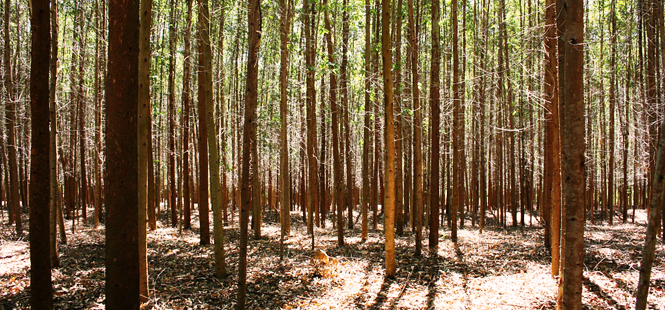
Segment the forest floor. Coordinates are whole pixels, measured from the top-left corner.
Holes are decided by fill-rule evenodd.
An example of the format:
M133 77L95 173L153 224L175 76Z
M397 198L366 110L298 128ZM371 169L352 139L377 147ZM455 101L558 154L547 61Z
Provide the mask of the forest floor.
M414 235L409 231L396 239L398 269L396 279L390 280L384 277L382 225L377 231L370 230L367 242L361 242L358 222L352 231L346 230L345 247L337 247L336 231L328 220L326 228L315 228L316 244L339 262L321 268L312 263L311 238L307 236L299 213L292 213L292 231L286 242L287 249L284 260L279 259L279 227L277 214L271 212L266 215L263 228L263 239L249 241L248 268L248 309L553 309L558 287L550 275L549 255L543 244L542 227L501 228L489 226L480 234L477 228L466 226L459 230L458 245L451 243L447 229L442 230L437 253L429 253L426 230L423 236L423 257L414 257ZM151 296L144 309L233 309L236 302L239 234L237 224L226 227L226 257L228 278L218 279L214 275L212 246L199 246L197 217L194 217L194 230L180 233L178 229L160 225L157 230L148 234L148 253ZM586 247L583 302L586 309L634 309L634 293L637 283L646 222L646 212L638 210L635 223L608 225L587 225L585 240ZM68 243L60 246L60 268L53 269L55 309L104 309L104 227L78 226L73 234L68 220ZM16 238L4 219L0 229L0 309L29 309L29 249L27 237ZM659 240L652 276L649 309L665 309L665 248Z

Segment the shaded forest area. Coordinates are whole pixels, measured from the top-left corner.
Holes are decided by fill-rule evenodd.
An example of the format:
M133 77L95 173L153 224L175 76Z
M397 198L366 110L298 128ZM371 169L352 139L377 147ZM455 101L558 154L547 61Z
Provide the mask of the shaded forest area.
M247 309L404 309L648 309L664 309L665 269L663 239L665 191L665 33L664 2L655 0L309 0L305 1L151 0L3 0L2 5L0 197L0 309Z

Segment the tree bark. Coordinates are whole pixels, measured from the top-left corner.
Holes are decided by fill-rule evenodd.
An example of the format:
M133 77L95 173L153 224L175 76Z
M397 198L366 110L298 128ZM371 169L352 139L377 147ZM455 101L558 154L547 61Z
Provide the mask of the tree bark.
M584 74L584 46L583 42L584 24L583 17L584 5L582 0L568 0L564 6L559 10L559 2L557 2L558 15L557 20L560 33L559 42L560 51L563 51L564 62L559 62L559 68L560 106L562 110L561 120L562 126L561 134L562 140L562 173L563 187L562 206L565 216L565 223L563 229L563 250L564 256L562 272L563 281L562 302L562 309L582 309L582 291L584 251L585 162L583 80Z
M309 184L307 192L308 206L307 214L308 222L308 232L312 237L312 249L314 249L313 211L314 207L318 205L318 199L324 199L316 194L319 188L318 179L318 168L316 154L316 106L315 102L316 98L315 89L315 77L316 55L312 31L315 31L314 25L315 25L316 10L313 3L304 3L304 23L306 42L306 64L307 76L306 80L307 122L307 154L309 170L309 174L308 178Z
M30 80L31 135L30 200L29 236L30 248L30 303L33 309L53 309L52 295L50 231L49 225L50 211L51 172L49 159L51 146L49 132L49 83L44 83L49 77L51 45L49 0L34 0L32 4L31 24L32 42Z
M393 103L392 57L391 52L390 21L390 0L382 0L382 49L383 73L385 116L384 120L385 130L385 193L384 218L385 252L386 278L395 278L396 272L394 229L395 221L395 198L396 193L395 188L395 137Z
M430 199L430 222L429 245L430 251L436 253L438 245L439 215L439 172L440 126L440 63L441 59L440 48L440 32L439 28L440 14L439 0L432 0L431 14L432 26L431 43L432 41L431 62L430 89L430 96L429 100L430 104L431 136L430 177L430 185L428 194Z
M17 158L16 123L17 102L15 102L14 85L14 70L12 70L12 65L10 53L11 52L10 43L11 41L9 23L10 25L10 1L5 1L4 28L5 32L4 49L4 55L3 59L5 72L5 85L7 96L7 108L6 112L7 122L6 121L8 135L7 142L9 146L8 150L9 156L9 178L10 176L9 200L17 234L18 236L22 235L22 226L21 209L19 191L19 182Z
M250 176L250 164L251 152L250 147L256 148L256 133L258 90L258 55L260 44L262 25L261 19L262 17L260 5L260 0L249 0L248 6L249 6L248 12L249 50L247 68L246 100L245 109L245 120L243 138L242 180L249 180ZM250 190L249 182L246 181L242 183L241 197L242 203L240 210L240 250L239 265L238 288L238 308L244 310L246 305L247 252L248 234L247 230L248 214L250 206Z
M49 142L50 146L49 153L49 170L50 186L49 190L50 196L49 202L50 244L50 256L51 268L56 268L60 266L59 262L57 241L58 197L58 181L57 158L57 141L56 137L57 127L57 114L56 91L57 87L58 49L58 33L57 10L57 1L51 2L50 21L50 38L51 42L50 61L49 98L49 115L50 121Z
M192 0L186 0L187 7L186 26L184 36L183 84L182 100L183 110L183 123L181 124L183 132L182 134L183 154L183 188L184 186L183 194L184 206L183 204L184 221L183 225L184 229L191 229L191 205L190 180L189 161L190 152L189 145L189 136L191 93L190 79L191 77L191 49L190 38L192 15Z
M414 133L413 148L414 156L413 169L414 185L413 194L414 199L413 208L413 213L416 230L415 243L415 255L420 257L422 246L422 220L423 204L422 145L422 126L419 87L418 68L418 48L417 43L416 28L414 20L414 9L413 0L408 0L409 37L410 45L412 84L412 100L414 115Z
M137 157L138 74L139 28L139 0L110 0L109 5L109 45L108 76L106 88L107 115L106 122L107 177L106 196L108 214L106 224L106 309L139 309L138 216L138 177L131 172L138 170Z
M148 202L147 198L148 182L148 164L149 154L148 141L151 135L150 124L151 111L150 94L150 77L151 57L150 38L152 19L152 0L142 0L141 4L139 54L139 74L138 81L139 85L138 98L138 145L138 173L137 171L138 182L138 242L140 278L140 293L142 302L149 300L147 257L146 247L147 247L146 221ZM171 9L173 13L173 7Z
M288 151L287 122L288 113L287 106L288 95L287 91L288 61L289 57L288 48L288 37L290 25L292 4L291 0L287 5L287 0L280 0L280 109L280 123L281 127L280 134L280 205L280 261L284 256L284 240L287 233L287 228L286 224L290 215L290 201L291 201L289 177L290 176Z

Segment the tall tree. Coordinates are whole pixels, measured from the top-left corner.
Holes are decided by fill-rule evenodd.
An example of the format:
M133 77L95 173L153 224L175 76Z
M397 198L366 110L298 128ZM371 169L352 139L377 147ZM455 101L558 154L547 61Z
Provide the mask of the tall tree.
M318 199L324 199L315 193L319 187L318 180L318 169L316 153L316 106L315 102L316 96L315 89L316 51L313 31L315 31L316 10L313 2L305 1L304 6L304 21L306 48L305 54L307 75L306 78L306 93L307 133L307 153L309 172L308 181L309 179L307 194L308 204L308 231L312 236L312 249L314 248L313 211L314 207L318 205Z
M10 181L9 196L9 202L16 229L17 235L21 235L22 231L21 206L19 202L19 181L17 155L16 123L17 103L15 100L14 77L14 71L12 68L10 41L11 43L10 30L10 1L5 1L4 24L4 55L3 59L5 74L5 79L4 83L6 91L7 103L6 115L7 119L6 123L8 135L7 139L9 158L9 177Z
M260 45L262 26L262 17L260 4L260 0L248 0L248 46L249 50L247 66L247 75L245 113L245 121L243 129L243 139L242 180L249 180L250 174L250 162L251 152L250 148L256 147L257 110L258 94L258 54ZM244 310L246 306L247 251L248 235L247 229L248 213L250 206L250 189L249 182L245 181L242 184L241 194L240 219L240 250L239 265L238 288L238 308Z
M546 223L545 229L546 239L549 232L549 243L551 247L552 259L551 272L554 277L559 274L561 206L561 186L559 116L559 88L557 78L560 74L557 69L557 53L558 47L557 38L556 1L548 1L546 5L546 43L545 82L545 131L544 154L545 158L544 195L544 204Z
M642 252L642 261L640 267L640 275L636 295L636 309L641 310L646 309L647 305L651 274L655 253L655 246L658 233L659 233L662 210L662 206L665 200L665 127L663 121L658 122L659 135L657 149L655 166L656 170L651 175L651 187L652 194L649 204L649 214L645 242ZM643 21L647 36L646 40L648 45L646 63L647 63L645 100L649 106L656 105L658 101L655 82L655 75L658 70L655 61L655 54L657 48L653 47L655 38L654 29L656 16L658 8L658 2L653 0L641 2L644 13L642 16L648 20Z
M559 55L559 86L560 92L559 103L561 108L562 172L563 187L562 207L565 218L563 230L563 247L564 255L562 273L563 291L561 291L562 309L582 309L582 291L584 251L585 162L584 103L583 97L584 57L584 4L582 0L569 0L565 2L557 0L557 25L561 35L558 43L563 55Z
M140 25L139 34L140 38L139 45L139 74L138 81L139 85L138 98L139 102L138 111L138 156L137 163L139 168L137 173L138 179L138 222L140 285L141 301L147 301L149 294L148 286L147 237L147 224L146 220L147 216L148 200L148 164L150 151L148 142L152 135L150 125L151 112L150 93L150 78L151 56L150 38L152 21L152 0L141 0L141 6Z
M50 178L49 160L51 144L49 134L49 83L42 82L49 79L51 45L49 0L37 0L32 2L31 27L32 43L30 79L31 136L30 201L30 216L29 220L30 261L31 266L30 279L30 301L33 309L53 309L51 271L49 214L50 186Z
M217 277L222 277L226 276L225 252L223 246L224 242L223 217L221 207L221 198L222 192L220 180L220 161L218 139L218 131L216 130L214 112L212 88L212 55L209 31L210 27L209 20L209 15L208 0L199 0L199 24L200 34L199 49L200 53L199 80L199 100L204 100L205 108L205 114L206 122L210 127L207 133L207 142L209 147L208 160L210 172L210 193L213 210L213 231L215 242L214 248L215 266L215 273ZM208 186L205 182L200 186Z
M79 40L78 61L78 89L76 93L76 100L78 108L78 112L79 148L79 153L80 167L79 165L80 177L79 181L80 183L79 198L81 210L81 215L85 225L88 221L87 215L88 197L88 181L86 165L86 141L87 143L85 126L86 120L86 101L84 89L85 79L85 67L84 69L86 54L86 39L84 23L78 23L79 31L78 42ZM79 16L84 18L83 3L79 4Z
M206 101L206 97L205 65L206 64L204 52L205 46L210 44L209 37L207 41L204 37L204 24L210 21L202 21L199 17L198 26L198 88L198 114L199 123L198 142L199 164L199 178L198 187L199 195L198 200L200 224L200 245L210 245L209 218L209 201L208 188L209 181L208 172L208 158L209 154L208 135L208 130L214 130L213 124L208 124L206 115L207 111ZM201 2L206 0L198 0L199 6L199 16L202 15L201 8L202 10ZM205 34L207 36L207 28Z
M109 35L108 78L106 82L106 101L107 105L106 132L107 174L105 192L107 210L106 229L106 309L139 309L138 207L138 176L133 172L138 170L137 160L138 156L137 132L138 100L139 0L109 0Z
M186 230L191 228L191 204L190 181L190 165L189 136L191 93L191 87L190 83L191 73L191 49L190 38L192 15L192 0L186 0L187 9L186 18L186 25L184 37L183 81L182 93L183 119L182 127L183 163L183 174L182 178L183 186L183 198L184 202L183 209L183 226Z
M94 175L95 180L94 195L95 213L93 217L93 224L96 228L99 224L102 207L102 159L101 155L102 149L102 126L101 122L102 118L102 86L101 75L103 58L102 41L101 37L106 35L104 34L105 24L101 15L106 15L101 13L100 0L95 0L95 24L96 28L95 37L95 62L94 81L95 103L95 130ZM54 29L57 25L57 20L51 25ZM55 1L52 7L55 10ZM151 213L154 220L154 212ZM53 19L57 19L56 14ZM57 54L56 50L53 55Z
M613 225L615 197L614 195L615 189L614 190L615 148L615 111L617 96L616 61L617 46L616 13L616 0L611 0L610 19L611 27L610 44L611 48L610 57L610 65L611 71L610 75L609 96L609 142L608 151L609 159L607 188L609 219L609 224Z
M408 0L409 37L410 44L412 91L412 96L414 116L414 122L413 127L414 133L413 148L414 152L413 173L414 180L413 184L414 188L413 193L413 212L416 224L415 251L415 256L420 256L422 244L422 234L423 186L422 181L423 177L422 172L422 127L421 112L419 94L418 63L418 54L416 30L415 26L413 0Z
M393 102L392 59L391 50L390 21L391 16L390 11L390 0L382 0L382 43L383 79L384 84L385 124L385 192L384 218L385 252L386 277L391 278L395 277L396 271L394 230L395 220L395 202L396 198L395 183L395 136Z
M287 120L288 114L287 105L288 97L287 88L288 84L287 80L289 55L288 46L288 38L292 8L292 1L280 0L280 119L280 181L280 259L283 259L284 253L284 240L287 233L287 222L290 216L291 186L289 180L290 174L288 152Z
M432 0L431 11L432 30L431 37L432 46L431 53L430 97L429 99L430 107L431 136L430 170L430 185L428 193L430 200L430 222L429 245L430 250L435 254L438 247L439 231L439 184L440 130L440 65L441 59L439 22L440 24L440 13L439 0Z
M50 145L49 153L50 187L49 193L50 193L49 205L50 213L50 244L51 268L59 267L59 262L57 242L58 206L58 192L57 145L57 140L56 136L57 130L57 113L56 92L57 88L58 48L57 0L51 3L50 29L51 51L50 58L49 103L49 109L50 129L49 133Z
M365 0L365 39L364 62L365 67L364 86L364 115L363 138L362 161L362 185L363 191L362 195L363 199L361 209L362 216L361 223L361 240L366 241L368 233L368 210L370 203L370 154L371 137L370 130L370 116L369 112L370 100L370 88L371 82L370 78L371 58L370 54L371 52L371 34L370 30L371 26L371 9L370 0Z
M169 1L169 30L168 73L167 96L168 101L167 106L168 124L167 169L168 173L167 182L168 187L167 204L171 214L171 227L177 227L178 223L178 214L176 204L176 198L177 194L176 189L175 169L176 171L175 160L176 155L175 136L176 121L175 98L175 47L176 43L175 20L175 1Z
M342 106L344 114L344 126L346 150L346 181L347 185L346 192L346 202L348 209L348 229L353 229L353 211L355 206L354 195L355 186L353 156L351 141L350 110L349 102L348 69L349 32L349 9L348 0L343 0L343 6L342 19L343 27L342 34L343 38L342 47L342 62L341 67L340 80L342 95Z
M453 95L453 180L453 201L450 207L451 229L451 240L457 243L457 216L458 212L463 212L463 186L464 172L462 168L462 160L461 152L464 135L464 129L461 120L463 111L461 105L461 95L459 82L459 58L458 35L458 0L452 0L451 9L451 22L453 58L453 79L452 83Z
M332 38L332 32L329 13L331 8L328 4L328 0L324 0L323 5L328 8L324 13L324 22L326 30L325 38L328 51L328 60L330 83L330 93L329 100L332 114L333 158L333 185L335 198L333 206L337 206L336 210L337 216L337 228L338 246L344 246L344 231L343 212L344 200L341 156L340 147L340 125L341 121L340 113L337 102L337 77L335 73L336 64L335 62Z

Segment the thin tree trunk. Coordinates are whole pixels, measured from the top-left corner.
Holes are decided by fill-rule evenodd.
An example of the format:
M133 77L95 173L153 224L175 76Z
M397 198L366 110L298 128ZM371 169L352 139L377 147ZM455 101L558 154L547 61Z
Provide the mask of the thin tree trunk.
M149 300L148 279L146 220L147 212L148 166L149 151L148 142L151 134L149 117L151 117L150 88L150 73L151 59L150 38L152 19L152 0L143 0L141 4L139 55L139 71L138 82L139 86L138 97L139 102L138 107L138 170L137 174L138 182L138 247L140 279L140 289L141 301L145 301ZM173 15L173 5L171 9Z
M210 245L209 218L208 180L208 129L207 118L206 116L207 110L205 94L205 76L203 73L205 69L205 62L204 47L206 40L203 33L204 24L199 20L198 27L198 55L199 59L198 70L198 112L199 126L198 137L199 173L199 197L198 201L200 224L200 245ZM199 15L202 15L200 1L206 0L199 0ZM207 44L210 44L208 39Z
M183 185L184 189L183 194L184 204L183 209L184 217L184 221L183 225L184 229L191 229L191 198L192 194L190 191L190 166L189 132L190 119L191 89L190 85L191 71L191 47L190 40L192 13L192 0L186 0L187 7L186 24L184 39L183 82L182 104L183 106L183 123L181 124L183 132L182 135L183 143Z
M50 214L49 219L50 227L49 231L50 235L50 256L51 268L56 268L60 267L58 254L57 239L57 223L58 191L57 149L57 140L56 136L57 128L57 114L56 91L57 87L58 51L58 33L57 10L57 2L55 1L51 4L50 19L51 40L50 63L49 100L49 111L50 125L49 138L50 142L49 157L50 184L49 191L50 196L49 203L49 210Z
M439 104L440 96L440 63L441 59L440 50L440 32L439 28L440 14L439 0L432 0L431 14L432 26L432 32L431 37L432 47L430 85L430 103L431 135L430 179L430 185L428 194L430 199L430 223L429 246L431 253L436 253L438 245L439 215L439 173L440 131L439 127L440 119L440 108Z
M245 119L243 139L243 147L242 180L249 180L250 174L250 160L251 154L250 147L256 148L256 133L258 90L258 57L261 35L261 16L260 0L250 0L248 9L249 51L247 67L247 82L246 89L247 91L245 109ZM242 189L241 194L242 204L240 208L240 246L238 292L238 309L245 310L246 304L247 251L248 235L247 231L248 213L250 205L250 193L249 182L246 181L242 183Z
M312 237L312 249L314 249L313 211L314 207L318 205L318 199L324 197L319 197L316 192L319 188L318 179L318 170L316 154L316 125L315 84L314 86L316 55L312 31L315 31L314 24L315 24L316 10L313 3L304 3L304 16L306 44L306 54L307 80L306 84L307 112L307 154L309 170L309 187L307 191L308 203L308 232Z
M292 11L292 1L280 0L280 119L280 176L279 174L280 185L280 260L284 259L284 240L287 233L287 222L290 215L290 198L291 200L289 178L290 174L288 153L287 120L288 115L287 106L288 95L287 91L288 61L289 56L287 47L289 42L288 38Z
M382 50L385 117L384 121L385 129L385 193L384 218L385 252L386 278L394 278L396 273L394 229L395 221L395 198L396 193L395 188L395 134L393 110L393 91L391 46L390 27L390 0L382 0Z
M364 120L363 133L362 174L363 200L361 210L362 215L361 232L361 239L363 242L367 240L368 230L368 209L370 205L370 172L371 168L370 157L371 134L370 129L370 116L369 112L370 100L370 88L371 82L370 78L371 62L371 34L370 30L371 24L371 9L370 0L365 0L365 48L364 61L365 67L364 86Z
M413 172L414 180L413 184L414 186L413 195L414 199L413 208L413 215L415 219L416 234L415 241L415 255L420 257L422 246L422 215L423 211L422 156L422 125L419 89L418 66L418 52L416 31L416 27L414 21L414 13L413 0L408 0L409 37L410 45L412 84L412 99L415 122L413 126L414 130L413 150L414 152Z
M5 32L4 49L4 55L3 59L5 72L5 85L7 96L6 122L8 135L7 143L9 146L8 150L9 156L9 168L10 186L9 190L10 204L16 228L16 232L18 236L22 235L22 230L21 207L19 201L19 181L17 160L16 121L17 102L15 102L14 85L14 72L12 68L10 53L11 52L10 45L11 41L9 23L10 25L10 1L5 0L4 28Z
M350 113L350 109L348 95L349 90L348 83L348 77L347 73L348 67L349 27L348 0L344 0L343 4L344 8L343 13L343 31L341 75L340 79L342 95L342 106L344 114L344 126L346 150L346 181L347 185L346 192L346 202L348 209L348 229L353 229L354 224L353 219L353 211L355 207L354 192L355 186L354 173L353 156L351 140Z

